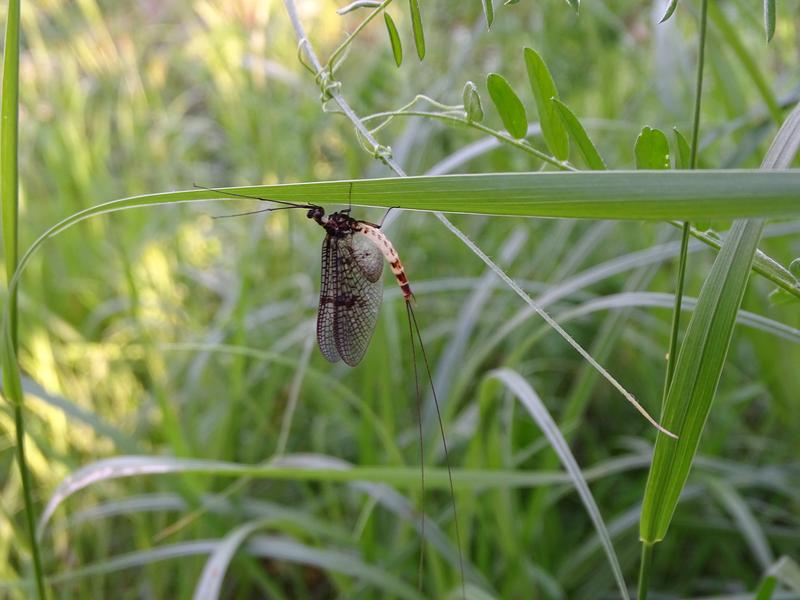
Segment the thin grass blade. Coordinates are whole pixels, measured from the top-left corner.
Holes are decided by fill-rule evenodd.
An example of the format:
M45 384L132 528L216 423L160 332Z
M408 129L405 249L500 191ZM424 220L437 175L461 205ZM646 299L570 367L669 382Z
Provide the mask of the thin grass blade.
M609 534L600 512L583 475L566 441L546 408L534 390L516 371L505 368L491 372L490 376L500 381L522 404L543 432L568 474L600 538L613 573L621 598L629 598L627 588L621 568Z

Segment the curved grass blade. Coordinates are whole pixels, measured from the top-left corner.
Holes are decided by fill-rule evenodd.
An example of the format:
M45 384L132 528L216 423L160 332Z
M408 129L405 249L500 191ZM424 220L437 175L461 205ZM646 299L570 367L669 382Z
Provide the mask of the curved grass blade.
M543 138L553 156L562 161L568 160L569 152L569 138L564 125L551 99L558 98L558 92L550 71L541 56L531 48L524 48L523 52L529 81L537 106Z
M421 62L424 59L426 51L423 26L419 4L419 0L409 0L409 6L416 51Z
M557 98L552 98L552 103L558 116L563 123L571 139L575 142L588 167L593 170L606 170L607 166L579 120L569 108L567 105Z
M401 67L403 56L402 45L398 31L393 19L387 12L384 12L384 18L388 33L395 63L397 67Z
M514 138L519 139L524 138L527 132L527 118L523 104L506 79L497 73L490 73L487 78L487 87L489 94L506 129Z
M596 503L576 461L566 441L546 408L534 390L517 372L506 368L491 372L489 376L500 381L522 404L543 432L568 474L593 524L602 543L622 598L628 599L629 597L623 574L609 534Z

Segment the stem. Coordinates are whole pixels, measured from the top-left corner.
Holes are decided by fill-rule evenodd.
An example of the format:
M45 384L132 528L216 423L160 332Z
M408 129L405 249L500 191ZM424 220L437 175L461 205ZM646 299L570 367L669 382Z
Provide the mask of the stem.
M16 272L18 261L18 191L19 187L18 156L20 19L20 0L9 0L6 23L5 42L3 66L0 153L1 190L6 272L9 283ZM42 600L47 598L39 547L35 532L34 508L30 472L28 468L25 449L24 406L24 396L18 386L6 386L5 395L13 405L16 441L16 454L20 472L23 492L25 518L28 531L38 598ZM7 352L15 359L18 342L17 329L17 291L9 287L7 300L8 330L2 334L10 336L10 347ZM4 380L19 375L17 365L12 363L16 373L4 373Z
M356 28L352 33L348 34L347 38L333 51L325 67L331 74L334 71L336 66L336 60L347 48L361 31L379 14L393 1L391 0L384 0L381 4L376 7Z
M648 587L651 570L652 560L653 556L654 544L643 542L642 547L640 566L639 578L637 596L637 600L646 600L648 592Z
M678 348L678 339L688 251L688 241L691 229L689 221L684 221L682 225L681 247L678 268L677 280L667 364L662 400L662 412L665 405L674 374ZM696 77L695 99L693 113L692 141L690 151L690 169L696 169L698 153L700 121L707 27L708 0L702 0L699 39L698 59ZM654 544L643 541L642 548L637 600L646 600L653 553Z

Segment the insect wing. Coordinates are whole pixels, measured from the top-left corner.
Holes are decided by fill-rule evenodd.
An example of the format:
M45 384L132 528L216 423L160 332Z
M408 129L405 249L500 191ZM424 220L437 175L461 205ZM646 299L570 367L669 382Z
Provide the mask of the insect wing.
M318 344L323 355L331 362L338 362L341 358L335 342L335 306L338 283L338 240L328 234L323 241L322 249L320 298L317 319L317 336Z
M382 253L376 245L362 233L354 233L352 236L352 253L357 265L370 282L375 282L380 280L383 272L384 260Z
M375 327L382 298L383 284L370 253L364 254L365 246L352 235L337 239L338 243L336 289L334 304L334 337L336 350L345 363L351 366L357 365L363 357L369 344ZM365 237L364 243L372 244ZM370 276L378 278L371 282Z

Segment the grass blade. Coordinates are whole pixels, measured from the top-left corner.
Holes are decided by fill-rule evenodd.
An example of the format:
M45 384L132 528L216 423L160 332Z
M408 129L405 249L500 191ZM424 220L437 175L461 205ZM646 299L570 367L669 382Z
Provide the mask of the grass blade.
M763 226L763 220L735 221L703 286L678 355L673 378L665 403L662 424L680 437L677 441L658 435L645 491L639 537L648 545L664 539L679 497L687 478L716 390L732 336L734 323L749 275L752 261Z
M621 597L629 598L621 568L609 534L593 496L569 447L558 427L534 390L516 371L505 368L491 372L490 376L498 380L517 397L543 432L571 479L598 534L613 572Z
M2 82L0 97L0 199L2 205L2 226L7 282L11 281L18 268L18 206L19 176L18 167L20 4L19 0L9 0L7 9ZM17 340L17 290L9 285L4 317L4 338L1 346L4 388L7 400L12 404L14 412L16 453L23 489L24 509L36 584L37 595L40 599L47 598L38 542L35 536L32 485L27 463L25 448L24 396L16 356Z
M661 424L680 435L677 441L658 435L646 487L639 536L646 545L661 541L666 534L680 494L686 481L710 409L733 332L733 326L745 289L763 226L763 219L734 222L703 286L678 356L674 377L666 398ZM790 164L800 144L795 118L787 120L776 136L762 164L763 169L783 169Z

